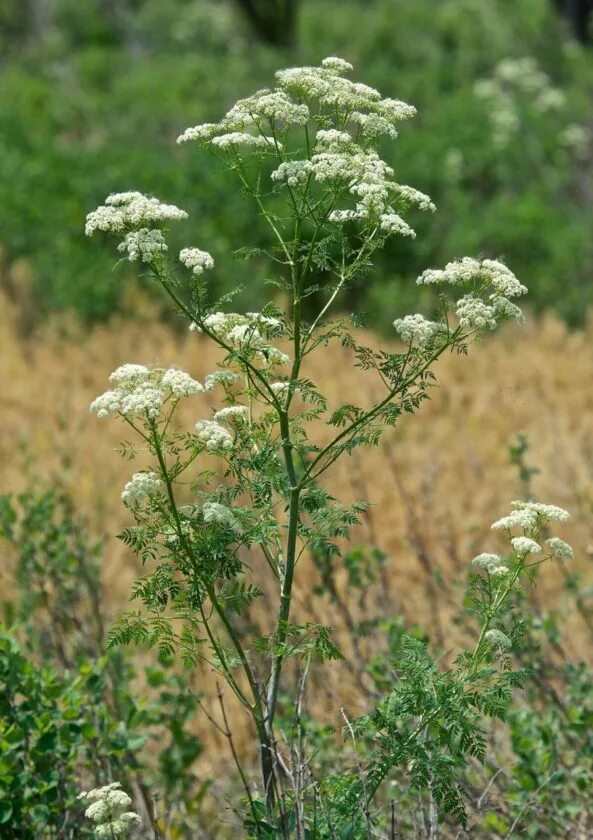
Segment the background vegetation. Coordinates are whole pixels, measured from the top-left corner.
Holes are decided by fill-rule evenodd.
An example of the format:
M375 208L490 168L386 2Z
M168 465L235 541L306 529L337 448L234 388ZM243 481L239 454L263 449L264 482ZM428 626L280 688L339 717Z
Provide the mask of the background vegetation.
M550 306L575 325L592 299L593 238L592 126L593 59L589 50L570 38L568 27L550 0L445 0L337 0L261 3L201 0L127 0L113 4L110 0L32 0L18 5L5 0L0 6L2 100L0 104L0 245L4 247L5 279L14 295L24 296L36 315L54 309L72 309L90 321L107 317L121 303L122 275L134 273L127 264L113 272L108 246L81 237L81 219L111 190L137 189L154 193L189 210L191 220L177 232L181 242L191 227L217 259L216 281L223 289L242 281L247 303L257 303L259 285L250 280L258 265L233 260L233 252L265 234L241 208L241 199L229 181L214 177L212 159L195 147L175 147L175 138L188 125L219 117L239 96L264 85L277 66L318 62L324 55L339 54L365 70L367 82L418 107L419 117L401 130L395 156L407 180L432 196L440 211L435 217L414 219L418 241L390 244L372 279L351 293L350 305L369 312L369 323L389 327L392 307L419 301L413 278L425 268L468 253L503 257L530 290L530 302L539 309ZM483 80L499 80L489 91Z

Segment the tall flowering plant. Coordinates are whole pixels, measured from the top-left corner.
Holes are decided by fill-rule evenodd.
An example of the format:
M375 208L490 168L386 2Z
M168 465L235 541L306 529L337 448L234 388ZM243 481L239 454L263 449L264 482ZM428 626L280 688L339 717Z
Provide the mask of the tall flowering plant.
M406 217L411 210L435 211L431 198L412 187L399 183L391 166L378 153L381 138L396 139L400 124L415 116L415 108L350 78L351 64L333 56L316 67L291 68L276 73L276 85L237 102L219 122L187 128L177 142L202 144L235 175L243 193L271 234L264 253L273 269L271 284L282 292L283 308L271 301L259 312L229 312L232 295L213 300L206 275L216 264L211 254L192 245L173 259L167 246L166 225L187 218L182 210L136 192L115 194L87 217L86 233L105 232L119 239L118 251L145 265L191 328L216 344L222 350L219 366L200 383L183 371L126 363L111 375L111 387L90 406L100 418L115 416L132 428L145 447L146 469L133 475L121 494L136 523L121 535L140 556L148 570L132 590L144 609L124 616L112 633L115 641L142 641L180 651L187 660L205 662L221 675L251 717L257 740L266 821L286 833L285 765L278 752L277 714L284 668L291 657L307 662L341 656L327 626L294 624L291 607L300 558L307 547L323 545L336 554L365 504L343 505L324 490L320 480L335 462L358 447L375 446L386 428L396 425L403 414L415 411L428 394L434 363L443 353L465 351L475 337L506 319L523 317L514 300L527 291L501 261L464 258L438 270L427 270L416 282L435 288L440 313L433 321L412 313L393 320L401 341L395 349L376 350L360 342L357 316L340 314L341 292L371 270L373 255L391 236L416 236ZM307 374L307 362L312 353L328 353L336 342L350 349L353 361L352 395L359 393L356 376L372 378L378 396L371 405L359 405L353 398L332 406ZM255 638L245 631L241 616L261 594L260 573L275 581L274 619L270 633ZM195 399L196 422L192 429L178 429L173 419L181 400ZM484 625L477 651L505 648L493 627ZM217 392L220 406L209 416L201 416L200 395ZM516 580L515 572L503 572L502 561L487 573L498 581ZM252 785L241 770L253 819L258 824ZM297 806L297 836L304 836L305 818ZM478 653L465 664L474 673Z

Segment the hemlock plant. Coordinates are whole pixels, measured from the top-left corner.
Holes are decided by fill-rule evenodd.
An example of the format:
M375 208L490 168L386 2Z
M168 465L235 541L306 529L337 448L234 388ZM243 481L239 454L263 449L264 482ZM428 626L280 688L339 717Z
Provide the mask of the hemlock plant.
M191 329L219 345L220 366L200 383L183 371L126 363L111 375L111 388L90 406L99 417L117 416L141 439L147 466L134 474L121 495L136 522L121 535L143 560L147 570L132 591L144 608L123 616L112 632L112 642L142 642L180 653L186 661L208 663L224 680L252 720L260 771L257 785L249 769L236 767L245 791L245 829L250 837L369 837L383 818L375 805L382 783L394 768L407 768L414 789L429 792L431 820L446 811L466 822L459 769L466 754L484 758L483 715L503 716L514 686L522 682L508 657L515 631L510 598L531 565L570 548L554 537L543 554L537 540L549 522L568 516L555 506L518 504L512 514L494 525L513 540L507 555L483 554L474 560L473 606L480 628L476 647L461 654L449 671L440 671L419 641L407 639L397 685L376 711L346 727L362 750L356 770L345 766L323 780L294 767L282 744L278 712L288 660L295 659L304 683L310 662L342 657L327 625L294 623L292 605L299 560L308 548L321 546L336 556L366 504L342 505L320 483L333 464L359 447L377 445L384 431L421 406L434 378L432 366L445 352L465 352L475 337L506 319L523 319L515 300L527 291L508 268L498 260L464 258L424 272L416 282L433 287L440 303L435 321L414 313L393 320L401 345L377 350L359 340L360 318L339 313L341 290L371 271L373 254L392 236L416 236L406 217L410 210L435 211L429 196L400 182L377 150L381 138L396 139L400 124L414 116L415 108L350 79L351 64L333 56L316 67L291 68L276 73L276 86L237 102L220 122L187 128L178 141L205 145L236 177L240 188L272 235L274 245L257 255L270 261L272 298L261 312L229 312L234 294L212 301L206 273L215 267L214 257L194 245L183 249L176 260L168 251L166 225L187 218L183 210L137 192L116 193L87 217L86 233L103 231L119 239L118 250L147 267ZM338 343L351 350L353 395L357 393L356 376L372 378L377 397L371 405L331 404L307 375L308 356L330 351ZM274 579L273 629L268 634L252 634L242 617L263 593L260 575ZM182 431L173 422L180 400L195 400L196 424ZM217 394L220 406L208 417L199 402L205 392ZM363 747L370 735L374 748Z

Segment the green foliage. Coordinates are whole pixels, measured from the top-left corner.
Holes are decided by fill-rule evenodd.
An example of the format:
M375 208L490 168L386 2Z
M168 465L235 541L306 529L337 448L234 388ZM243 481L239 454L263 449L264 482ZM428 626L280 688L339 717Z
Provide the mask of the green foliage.
M99 561L102 547L89 537L86 525L78 519L71 498L62 490L52 489L0 497L0 532L17 588L15 598L2 604L9 626L0 629L0 820L2 837L29 840L42 837L70 840L91 834L83 817L84 808L75 799L83 786L103 785L115 779L136 792L137 806L152 816L152 796L158 797L170 830L192 830L200 811L202 798L210 783L198 781L191 768L203 745L187 730L198 709L188 674L179 671L165 655L144 670L121 650L103 653L105 617L102 604ZM150 697L141 699L132 687L142 673L150 688Z

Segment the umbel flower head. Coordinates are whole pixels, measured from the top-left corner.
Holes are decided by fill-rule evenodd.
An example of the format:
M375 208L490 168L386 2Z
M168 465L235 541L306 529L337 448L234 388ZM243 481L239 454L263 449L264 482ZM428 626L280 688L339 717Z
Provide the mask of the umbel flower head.
M276 73L276 87L262 90L236 103L218 123L207 123L188 128L178 139L179 143L194 141L228 155L231 161L244 152L281 158L271 177L278 188L306 189L313 183L324 184L352 206L333 209L326 220L330 223L341 224L354 221L379 227L384 236L396 234L414 238L415 232L401 216L401 212L412 205L424 210L434 210L434 204L424 193L395 181L393 169L381 158L373 146L380 136L397 137L397 124L416 115L415 108L399 100L385 98L373 87L346 78L353 68L350 63L338 57L327 57L319 66L293 67ZM312 139L306 157L298 159L285 140L292 131L304 139L304 125Z
M132 827L141 823L141 819L135 812L127 810L132 803L131 798L122 790L119 781L87 792L81 792L77 798L91 802L84 815L94 823L93 830L96 837L105 838L124 837Z
M102 206L87 215L86 219L85 232L89 237L97 231L110 232L120 234L134 230L147 229L154 225L173 220L187 219L187 213L176 206L162 203L156 197L150 197L136 191L131 191L109 195Z
M139 416L153 420L157 418L163 405L171 398L175 399L203 392L205 388L185 372L175 368L151 370L144 365L132 364L125 364L111 374L110 381L115 386L98 397L91 403L90 410L102 418L118 414L128 417Z

